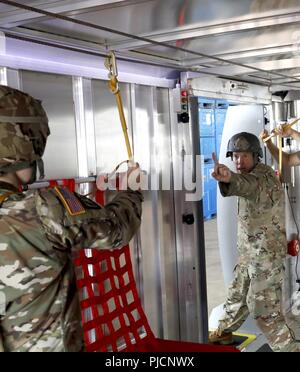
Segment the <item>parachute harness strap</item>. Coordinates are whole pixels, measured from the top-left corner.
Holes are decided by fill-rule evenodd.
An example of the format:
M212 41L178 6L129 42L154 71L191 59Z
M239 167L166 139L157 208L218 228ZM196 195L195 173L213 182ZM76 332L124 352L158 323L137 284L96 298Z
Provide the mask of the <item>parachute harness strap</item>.
M113 171L105 176L105 180L111 179L117 172L120 167L124 164L125 164L129 165L130 163L130 161L128 160L126 160L117 165Z
M115 95L119 113L120 118L124 137L125 141L129 160L132 160L133 156L128 134L125 116L123 106L122 99L117 78L118 74L115 55L113 51L110 51L105 61L105 66L109 71L109 88L111 93Z

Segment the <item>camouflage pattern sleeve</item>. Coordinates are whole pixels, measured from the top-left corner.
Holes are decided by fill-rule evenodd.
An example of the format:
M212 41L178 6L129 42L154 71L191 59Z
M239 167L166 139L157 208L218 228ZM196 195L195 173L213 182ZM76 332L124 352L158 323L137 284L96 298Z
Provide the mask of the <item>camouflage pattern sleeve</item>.
M221 195L225 197L230 196L238 196L243 197L248 199L252 199L256 197L259 186L259 180L255 175L250 173L248 174L237 174L231 171L232 175L230 183L226 183L220 182L219 185Z
M85 212L79 215L75 216L70 215L53 189L51 190L39 191L37 199L37 209L39 216L48 238L54 245L58 249L68 250L86 248L112 248L124 245L128 243L136 232L140 225L141 219L141 203L143 199L141 192L127 191L119 192L110 203L103 207L82 196L76 195L79 202L83 205Z
M231 182L227 184L219 182L219 185L222 196L238 196L254 202L258 202L265 208L272 208L276 203L281 203L283 192L281 184L274 171L271 167L261 163L259 163L250 173L244 174L237 174L232 172Z

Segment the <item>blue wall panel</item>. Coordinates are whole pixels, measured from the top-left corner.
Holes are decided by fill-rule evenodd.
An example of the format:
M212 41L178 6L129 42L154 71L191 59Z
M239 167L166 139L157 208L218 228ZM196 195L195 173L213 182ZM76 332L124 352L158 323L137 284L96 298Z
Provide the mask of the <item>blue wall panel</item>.
M217 182L212 178L211 174L213 171L213 165L212 154L214 151L219 159L222 135L228 107L228 102L225 100L216 100L202 97L198 99L199 117L199 124L200 138L201 154L204 158L204 167L203 171L204 179L204 197L203 201L204 217L205 219L209 219L215 216L217 211L216 199L217 193Z

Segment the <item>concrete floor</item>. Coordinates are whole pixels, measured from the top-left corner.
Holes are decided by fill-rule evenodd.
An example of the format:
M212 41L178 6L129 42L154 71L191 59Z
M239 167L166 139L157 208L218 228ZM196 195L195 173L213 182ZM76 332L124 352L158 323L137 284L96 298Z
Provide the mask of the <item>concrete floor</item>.
M208 314L210 315L212 309L221 304L224 303L226 296L226 289L224 283L221 265L220 260L218 244L217 227L217 222L216 218L211 220L205 221L204 225L205 235L206 259L207 283L208 307Z

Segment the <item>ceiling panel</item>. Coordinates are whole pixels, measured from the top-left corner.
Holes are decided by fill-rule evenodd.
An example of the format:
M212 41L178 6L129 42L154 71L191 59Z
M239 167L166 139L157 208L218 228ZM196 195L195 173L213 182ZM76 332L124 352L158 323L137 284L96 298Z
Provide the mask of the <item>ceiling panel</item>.
M174 67L218 75L254 80L260 77L270 80L284 77L268 74L268 71L286 75L287 81L299 69L300 47L300 0L127 0L80 0L40 1L21 1L20 4L34 6L49 12L60 14L74 20L86 22L91 26L73 23L68 21L54 18L47 14L41 14L0 3L0 30L20 36L62 44L74 45L83 50L98 50L114 49L121 55L158 64L167 64ZM99 29L92 28L95 24Z

